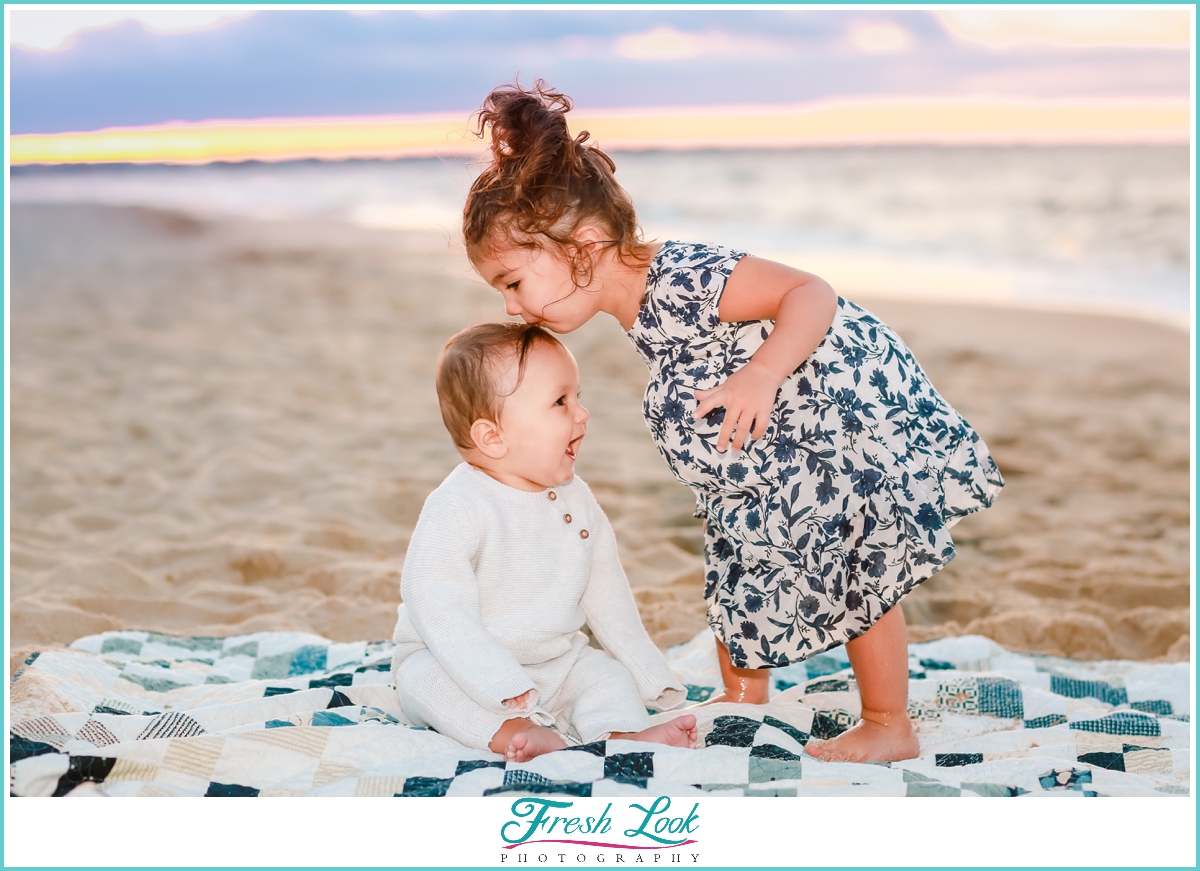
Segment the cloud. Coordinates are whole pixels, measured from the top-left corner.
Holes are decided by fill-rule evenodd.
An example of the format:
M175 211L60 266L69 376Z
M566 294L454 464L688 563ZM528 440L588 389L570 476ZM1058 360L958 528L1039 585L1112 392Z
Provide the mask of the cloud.
M720 30L708 30L704 32L682 32L670 26L661 26L648 31L624 35L616 39L611 45L610 56L639 61L663 61L686 60L707 56L729 58L776 57L787 51L787 44L781 41L760 36L733 34Z
M959 40L1001 50L1051 46L1076 48L1129 47L1183 50L1191 46L1191 17L1187 11L1163 9L1100 9L1087 7L1072 9L959 9L934 12L950 34Z
M14 45L45 51L59 50L70 46L78 35L85 31L103 29L125 21L138 21L149 31L160 34L189 32L214 27L254 14L253 12L231 12L227 10L148 10L144 11L88 9L26 10L13 10L10 19L10 38Z
M540 77L571 96L581 109L795 103L829 98L950 95L963 92L960 83L983 80L990 95L1065 97L1097 94L1097 87L1074 73L1058 75L1064 61L1098 68L1108 97L1187 96L1190 80L1187 52L1149 48L1035 48L1006 53L953 37L932 13L918 10L610 9L511 9L433 10L264 10L205 30L159 34L134 19L80 32L58 51L11 48L10 115L12 134L47 133L204 120L461 112L465 119L496 84Z
M865 54L897 54L906 52L912 49L915 43L913 35L906 29L895 23L887 21L857 21L851 25L848 36L851 45L857 50Z
M636 60L675 60L697 57L704 53L703 38L696 35L683 33L670 27L659 27L644 33L632 34L619 38L614 45L615 54L619 57Z

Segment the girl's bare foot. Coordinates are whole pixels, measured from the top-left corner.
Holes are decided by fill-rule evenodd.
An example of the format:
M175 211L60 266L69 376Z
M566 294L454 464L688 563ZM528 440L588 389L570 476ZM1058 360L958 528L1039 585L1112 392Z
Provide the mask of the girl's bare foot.
M889 762L915 758L919 753L919 741L907 715L895 716L880 712L864 711L858 724L835 738L818 743L811 742L804 747L807 754L823 761L876 762Z
M504 755L507 761L524 762L546 753L567 748L567 744L558 734L547 728L536 724L530 726L514 734L510 739Z
M815 758L827 761L888 762L914 758L919 754L919 743L907 713L908 680L906 626L901 607L893 607L868 630L845 645L862 701L861 721L855 726L830 741L807 744L806 752Z
M663 744L670 746L690 748L694 745L698 738L698 731L696 725L696 717L691 714L684 714L666 723L656 725L636 733L612 733L611 738Z

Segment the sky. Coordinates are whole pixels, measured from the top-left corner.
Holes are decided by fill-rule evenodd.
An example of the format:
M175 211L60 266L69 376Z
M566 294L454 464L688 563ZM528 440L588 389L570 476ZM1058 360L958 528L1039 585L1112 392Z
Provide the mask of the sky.
M1130 98L1187 96L1189 84L1186 13L1134 12L1086 8L1021 17L985 10L959 12L956 20L921 10L518 10L389 11L366 14L340 10L269 10L211 22L212 11L185 13L111 23L112 10L14 10L11 14L11 133L48 133L214 119L470 112L496 84L540 76L591 109L677 106L780 105L832 98L895 97Z

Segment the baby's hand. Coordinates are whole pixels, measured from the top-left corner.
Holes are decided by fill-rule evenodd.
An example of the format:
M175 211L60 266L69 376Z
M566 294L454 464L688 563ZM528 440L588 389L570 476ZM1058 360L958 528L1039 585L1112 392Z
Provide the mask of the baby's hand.
M529 703L534 691L531 689L516 697L504 700L504 704L511 709L520 709Z
M724 406L726 411L716 445L718 451L724 451L732 435L734 450L740 450L752 439L761 437L768 425L780 382L765 366L752 359L720 385L710 390L697 390L693 393L700 402L692 419L700 419L716 408Z

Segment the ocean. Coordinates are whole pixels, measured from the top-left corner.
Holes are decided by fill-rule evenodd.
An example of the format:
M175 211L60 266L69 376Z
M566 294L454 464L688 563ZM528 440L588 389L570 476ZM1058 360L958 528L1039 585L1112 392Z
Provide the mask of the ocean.
M968 147L892 146L726 151L613 153L619 182L631 193L647 238L715 242L782 261L824 276L844 293L1129 314L1187 326L1191 319L1191 181L1189 149L1177 146ZM480 165L463 159L426 158L406 160L130 166L13 167L10 178L11 202L81 202L172 209L207 218L237 217L267 220L319 218L384 229L436 231L456 240L464 196Z

